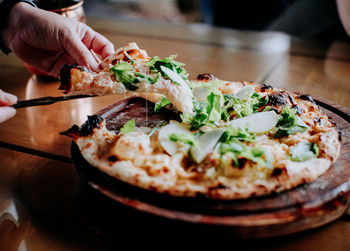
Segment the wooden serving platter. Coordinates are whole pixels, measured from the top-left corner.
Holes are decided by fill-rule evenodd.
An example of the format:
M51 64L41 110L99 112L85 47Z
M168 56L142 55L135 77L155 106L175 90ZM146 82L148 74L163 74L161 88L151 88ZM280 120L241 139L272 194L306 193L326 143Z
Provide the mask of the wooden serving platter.
M118 202L144 212L170 219L205 225L225 228L236 237L242 238L267 237L290 234L317 227L328 223L342 216L347 210L350 204L350 111L342 107L320 100L315 100L333 122L337 122L342 140L342 145L339 159L334 163L328 171L312 183L299 186L292 190L250 199L223 201L204 198L188 198L176 197L144 190L114 179L90 166L82 156L76 144L72 143L72 160L81 176L91 186L106 196ZM158 114L153 113L153 104L137 97L129 97L106 108L97 113L106 119L108 130L118 130L118 128L137 114L136 125L154 127L177 116L170 111L163 110Z

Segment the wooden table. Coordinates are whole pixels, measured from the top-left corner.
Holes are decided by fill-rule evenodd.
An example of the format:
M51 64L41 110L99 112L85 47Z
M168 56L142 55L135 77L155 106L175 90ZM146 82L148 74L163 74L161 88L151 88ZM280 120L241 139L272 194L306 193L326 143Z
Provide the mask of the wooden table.
M90 250L113 248L118 248L121 243L132 245L141 244L155 246L164 240L173 246L187 240L195 243L220 244L265 250L350 250L350 222L344 217L324 227L289 236L275 238L254 240L237 240L226 231L189 225L164 219L138 212L115 203L95 192L79 179L78 175L70 160L70 140L57 134L67 129L73 124L82 124L88 116L121 98L117 96L110 96L68 101L46 106L20 109L15 117L0 125L0 250L11 250L17 246L21 250ZM121 21L90 19L89 24L112 41L116 48L128 42L136 42L150 54L162 57L178 53L178 60L185 63L191 78L195 78L197 74L209 72L225 80L251 80L267 83L275 86L310 94L350 108L350 44L338 42L330 43L292 39L280 33L253 33L211 28L206 26L198 25L179 26L155 24L145 24ZM59 96L58 83L41 81L27 72L23 64L12 55L7 56L0 54L0 88L8 92L16 94L20 100L52 95Z

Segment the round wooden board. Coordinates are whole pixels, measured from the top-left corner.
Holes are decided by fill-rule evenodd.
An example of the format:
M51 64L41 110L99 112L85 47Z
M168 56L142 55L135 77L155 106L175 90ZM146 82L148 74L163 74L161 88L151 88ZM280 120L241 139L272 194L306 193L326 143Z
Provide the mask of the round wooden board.
M289 234L317 227L333 221L343 215L349 207L350 199L350 111L344 108L325 101L317 100L318 105L322 108L332 121L336 122L341 133L342 145L339 159L334 163L328 171L312 183L299 186L292 190L261 197L242 200L223 201L204 198L189 198L175 197L144 190L114 179L90 166L82 156L76 144L72 143L72 159L79 173L92 187L113 200L138 210L170 219L205 225L225 228L235 236L241 238L268 237ZM130 97L100 111L98 114L107 120L107 127L113 128L113 124L125 123L132 117L132 113L128 115L126 111L142 111L147 118L147 123L143 118L136 119L136 124L140 126L146 123L150 126L154 126L162 122L159 118L154 117L152 104L135 97ZM161 113L162 119L167 119L169 112Z

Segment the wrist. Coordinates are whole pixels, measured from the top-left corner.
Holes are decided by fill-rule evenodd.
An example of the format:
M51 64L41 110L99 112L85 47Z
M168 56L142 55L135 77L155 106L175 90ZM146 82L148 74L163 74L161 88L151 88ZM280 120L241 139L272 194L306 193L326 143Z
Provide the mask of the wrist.
M23 18L23 14L30 9L37 6L33 2L24 0L0 0L0 49L6 54L12 51L8 48L10 48L10 44L11 38L17 32L20 27L18 26L20 23L20 19Z

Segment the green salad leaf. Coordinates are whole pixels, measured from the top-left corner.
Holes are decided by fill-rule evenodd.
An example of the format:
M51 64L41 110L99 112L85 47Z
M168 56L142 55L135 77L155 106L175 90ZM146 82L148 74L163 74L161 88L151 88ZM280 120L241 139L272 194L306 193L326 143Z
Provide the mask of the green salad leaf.
M134 91L139 88L133 84L135 84L140 82L138 78L133 75L132 72L133 68L132 65L127 62L118 62L118 64L117 64L111 68L110 67L110 71L114 73L115 76L117 81L123 83L126 89L133 91Z
M222 95L220 94L216 94L212 92L208 95L207 100L207 108L208 120L213 121L220 121L221 119L221 111L220 102Z
M158 102L155 105L154 112L158 113L156 112L158 112L164 107L172 103L165 97L161 97L163 98Z
M222 110L220 106L220 101L222 97L222 94L217 94L213 92L209 92L211 93L207 96L207 101L199 101L194 99L193 101L194 109L193 107L194 114L180 114L183 122L191 125L191 130L195 130L205 125L211 126L221 120L221 116Z
M151 71L156 72L160 72L163 76L168 78L168 76L162 71L160 66L163 66L175 72L180 75L183 79L187 80L187 75L188 75L186 71L182 66L186 65L185 64L178 62L173 59L177 57L177 55L171 55L171 56L161 59L157 56L153 57L147 62L146 61L145 65L150 67Z
M123 83L126 89L133 91L137 90L138 88L136 84L142 82L146 82L150 84L155 84L159 79L162 74L160 73L162 72L153 72L157 74L154 77L154 74L150 75L145 74L138 72L134 70L133 65L135 64L135 60L131 59L133 58L125 52L124 54L130 59L130 63L122 61L123 62L118 62L115 66L111 67L110 70L115 76L117 81Z
M230 125L228 125L227 127L226 125L226 130L223 135L221 139L221 142L227 143L232 141L235 140L250 142L254 142L256 140L256 136L255 133L249 132L249 128L247 127L246 126L243 130L239 127L237 127L237 128Z
M130 119L127 123L126 122L120 130L123 134L126 134L131 132L134 131L135 127L135 121L133 118L131 121Z
M278 121L276 125L279 128L275 135L275 138L280 138L286 136L291 135L298 132L304 132L308 128L302 120L296 115L296 110L292 109L288 107L290 106L286 105L282 108L281 117Z
M232 142L225 143L221 143L219 149L218 148L220 159L225 162L229 160L233 160L234 166L239 167L240 163L239 162L240 159L246 159L250 160L254 162L265 166L266 165L266 161L263 157L265 153L264 149L260 147L249 147L245 145L238 140L234 140L230 141Z
M242 142L256 142L256 135L250 132L248 127L243 129L230 126L226 126L226 130L220 139L219 147L217 149L215 154L216 158L220 160L224 165L229 161L233 161L235 167L239 167L239 160L243 159L247 159L266 167L270 168L273 157L262 147L256 147L248 146Z
M230 117L230 113L228 112L233 109L238 118L239 117L245 117L257 112L259 108L265 106L268 102L268 96L262 97L258 94L255 92L250 96L243 100L236 96L231 94L228 94L224 95L224 106L222 110L222 119L226 121L228 121Z
M157 77L152 78L151 76L147 75L137 72L133 72L136 77L137 77L140 82L143 80L144 81L151 84L155 84L161 76L159 72L156 76Z
M175 142L181 142L193 146L197 144L196 141L194 134L188 134L182 133L184 134L178 134L172 133L169 137L169 139Z

